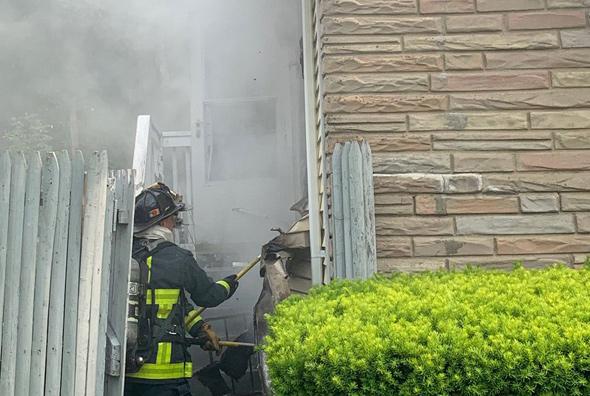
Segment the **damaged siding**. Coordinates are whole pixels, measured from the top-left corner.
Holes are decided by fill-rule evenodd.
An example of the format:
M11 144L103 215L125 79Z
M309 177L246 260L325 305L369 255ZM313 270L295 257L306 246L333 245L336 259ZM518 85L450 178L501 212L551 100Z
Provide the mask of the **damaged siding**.
M507 268L518 260L529 266L543 266L557 261L573 265L582 263L590 253L590 55L589 3L581 1L481 0L322 0L319 5L321 32L322 101L326 132L326 152L329 157L336 142L361 138L370 143L374 158L377 245L380 272L462 267L471 263Z

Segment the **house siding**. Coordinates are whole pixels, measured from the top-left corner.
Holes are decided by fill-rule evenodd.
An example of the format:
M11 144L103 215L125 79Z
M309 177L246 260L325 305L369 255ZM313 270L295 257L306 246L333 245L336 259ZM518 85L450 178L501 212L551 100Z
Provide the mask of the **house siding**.
M373 150L378 258L379 270L383 272L462 267L470 263L503 268L518 260L534 268L558 261L571 265L581 264L590 253L590 47L589 1L497 0L321 0L319 5L323 110L328 155L336 142L351 139L366 139Z

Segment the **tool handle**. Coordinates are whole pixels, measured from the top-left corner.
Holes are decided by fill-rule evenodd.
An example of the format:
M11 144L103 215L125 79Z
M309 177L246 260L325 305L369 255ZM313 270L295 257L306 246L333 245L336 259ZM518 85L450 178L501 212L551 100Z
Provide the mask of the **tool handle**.
M236 274L236 278L237 280L241 279L241 278L258 264L261 259L260 255L254 259L247 263L246 267L245 267ZM203 307L200 307L196 312L196 316L200 315L207 308Z
M256 347L256 344L250 343L239 342L229 341L219 341L219 345L223 347Z
M260 255L254 259L247 263L247 265L241 270L236 274L236 279L238 280L242 278L242 277L258 264L261 259Z

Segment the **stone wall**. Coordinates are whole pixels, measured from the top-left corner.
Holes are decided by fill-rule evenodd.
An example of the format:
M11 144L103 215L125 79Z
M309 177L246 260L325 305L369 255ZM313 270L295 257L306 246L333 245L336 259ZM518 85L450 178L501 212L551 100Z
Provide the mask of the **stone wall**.
M519 259L529 266L540 266L558 261L570 264L582 263L590 252L590 33L589 22L590 0L323 0L320 4L324 108L329 151L335 141L361 137L370 142L374 155L379 267L381 272L460 267L473 263L504 267Z

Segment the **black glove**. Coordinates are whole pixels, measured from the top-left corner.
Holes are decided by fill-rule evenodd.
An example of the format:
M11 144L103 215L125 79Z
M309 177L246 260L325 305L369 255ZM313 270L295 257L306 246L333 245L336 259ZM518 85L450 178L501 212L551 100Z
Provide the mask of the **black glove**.
M228 284L230 288L229 293L227 297L227 299L231 298L237 289L239 285L239 281L237 279L237 275L234 274L227 277L223 278L223 282L224 281Z

